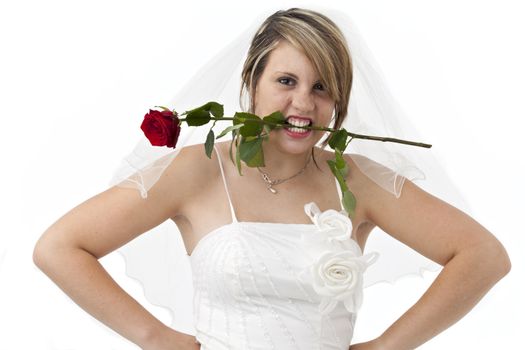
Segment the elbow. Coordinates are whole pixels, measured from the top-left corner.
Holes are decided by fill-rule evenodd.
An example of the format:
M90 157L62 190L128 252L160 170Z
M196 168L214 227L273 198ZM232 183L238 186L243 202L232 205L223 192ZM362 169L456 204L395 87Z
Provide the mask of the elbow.
M58 272L66 269L77 261L78 257L86 252L69 239L65 238L61 231L53 230L48 230L38 240L33 248L32 257L33 263L44 273L49 276L53 275ZM96 259L91 253L90 255Z
M47 247L46 241L41 237L34 246L32 256L33 263L40 269L43 270L46 264L46 262L49 250Z
M487 272L489 272L494 281L497 282L509 273L512 267L511 261L507 252L503 245L496 238L486 244L482 245L479 250L480 258L483 259L488 266L486 266Z
M499 263L502 274L501 277L503 277L508 274L511 270L512 266L510 258L506 250L503 246L501 246L500 261Z
M45 273L53 266L53 262L59 257L60 245L50 232L46 231L40 238L36 243L33 249L32 258L34 264L41 270Z
M498 275L501 279L510 272L512 266L509 255L503 245L497 240L493 245L493 249L494 253L493 253L496 269L498 271Z
M462 260L466 271L470 271L479 281L481 283L488 286L493 286L510 272L512 265L508 253L504 247L496 238L492 237L492 238L479 242L464 249L455 255Z

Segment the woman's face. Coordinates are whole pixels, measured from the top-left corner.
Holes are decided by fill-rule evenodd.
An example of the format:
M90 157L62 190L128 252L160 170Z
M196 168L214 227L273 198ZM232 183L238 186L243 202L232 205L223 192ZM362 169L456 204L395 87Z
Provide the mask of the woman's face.
M284 116L289 126L282 129L274 129L270 136L270 141L285 152L294 154L303 153L310 150L322 136L324 132L293 128L293 125L305 125L328 126L334 111L334 101L329 95L321 82L321 78L307 57L287 41L282 40L270 54L265 68L257 84L254 98L255 114L262 117L279 110Z

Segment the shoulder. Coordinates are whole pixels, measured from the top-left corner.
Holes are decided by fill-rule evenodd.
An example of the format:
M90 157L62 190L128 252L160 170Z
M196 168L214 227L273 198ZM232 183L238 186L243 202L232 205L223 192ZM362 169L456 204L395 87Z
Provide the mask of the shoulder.
M183 205L192 199L195 195L202 191L206 190L206 186L219 176L220 172L215 151L212 152L211 159L207 157L203 144L197 144L181 148L175 156L173 160L167 167L159 180L159 185L157 190L162 192L164 197L169 198L170 204L174 211L174 215L178 214L184 210Z
M168 167L166 171L168 175L181 177L181 181L186 180L190 183L192 183L196 180L204 180L208 178L211 173L213 173L214 169L218 170L215 152L212 153L211 159L207 157L203 144L197 144L195 145L187 146L182 148ZM216 162L212 162L214 158Z
M371 159L361 155L352 153L345 153L343 156L349 168L348 174L345 180L349 186L354 187L352 190L356 190L357 191L362 190L367 192L374 189L374 184L365 173L371 173L387 175L387 174L396 175L393 171L385 166L372 160ZM319 152L320 158L318 162L319 166L325 168L330 172L327 161L335 158L334 152L328 149L324 149Z
M345 180L349 188L355 196L361 211L366 220L375 223L374 216L381 207L387 203L395 203L397 199L395 192L400 191L406 180L391 169L361 154L351 154L345 154L344 156L349 168L348 174Z
M351 169L346 182L356 196L358 204L364 211L368 222L380 228L392 237L437 263L444 265L456 254L463 249L468 249L477 244L489 243L498 246L499 244L487 230L469 216L453 206L425 191L408 179L402 177L387 167L362 156L356 155L348 155L347 160ZM377 176L375 180L366 175L370 171L385 176L389 179L396 176L402 181L402 185L397 196L377 184L376 180L382 183L388 182L383 178Z
M363 156L356 154L350 154L346 153L343 156L348 166L348 173L345 179L347 185L358 201L360 207L362 208L374 186L374 185L361 169L365 169L365 167L370 167L377 166L378 164ZM332 175L330 168L327 163L327 161L335 159L334 151L327 149L319 149L317 163L323 172L326 172Z
M388 226L389 222L397 222L404 215L403 220L409 220L412 214L422 208L423 203L429 203L429 207L436 204L438 200L434 197L417 186L411 181L388 167L369 158L358 154L345 154L345 158L350 170L346 179L347 185L354 194L362 212L367 221L379 226Z

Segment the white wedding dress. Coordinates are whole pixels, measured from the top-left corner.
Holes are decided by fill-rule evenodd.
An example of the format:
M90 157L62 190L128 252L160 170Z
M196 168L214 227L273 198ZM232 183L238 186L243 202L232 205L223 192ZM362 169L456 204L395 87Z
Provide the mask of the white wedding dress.
M231 210L232 222L214 230L202 238L189 257L193 275L194 297L193 303L195 335L203 350L237 349L241 350L270 349L323 349L348 350L352 337L358 309L362 298L362 273L371 262L367 257L363 257L358 244L348 235L351 231L351 223L347 216L333 209L321 214L313 202L304 207L312 219L313 224L292 224L249 222L239 222L236 218L220 158L221 171ZM342 283L339 299L329 298L314 287L315 275L311 268L319 255L335 253L349 255L353 269L338 269L337 261L333 270L326 271L327 283ZM331 240L327 239L330 235L339 237ZM325 308L325 312L320 312L320 305ZM347 223L350 227L344 227L340 223Z

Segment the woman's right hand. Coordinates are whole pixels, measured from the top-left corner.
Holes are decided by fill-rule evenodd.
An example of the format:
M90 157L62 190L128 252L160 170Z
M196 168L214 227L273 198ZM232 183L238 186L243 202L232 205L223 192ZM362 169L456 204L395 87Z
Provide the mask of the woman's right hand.
M199 350L201 347L194 336L189 335L184 333L178 332L166 326L163 330L150 339L148 343L143 345L142 348L144 350Z

